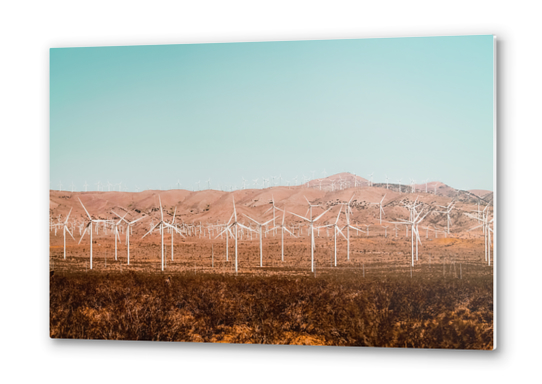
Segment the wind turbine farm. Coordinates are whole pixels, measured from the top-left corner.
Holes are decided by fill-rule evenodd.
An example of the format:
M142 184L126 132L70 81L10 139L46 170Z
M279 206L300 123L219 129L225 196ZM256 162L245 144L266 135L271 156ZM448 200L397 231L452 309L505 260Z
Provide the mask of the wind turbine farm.
M489 36L459 37L386 39L79 48L51 49L49 223L50 338L58 338L412 348L495 349L494 300L498 236L494 164L493 38Z
M432 190L405 188L392 184L358 181L353 174L343 173L319 179L323 183L309 182L296 186L267 186L263 188L242 188L231 192L212 190L192 191L180 189L133 192L105 191L74 192L51 190L50 260L56 276L63 273L82 273L86 276L112 276L116 279L136 273L164 279L189 279L243 278L331 280L373 282L391 279L404 279L421 282L430 279L461 284L470 279L492 281L494 254L493 200L491 191L477 191L477 196L468 191L444 189L442 194L434 194ZM80 239L67 238L64 232L75 235L75 229L81 225L85 227ZM422 242L418 227L419 223L427 230ZM395 225L396 236L388 236L389 225ZM169 250L164 235L171 238ZM120 241L121 230L125 232L124 241ZM481 200L484 208L477 211ZM169 251L172 260L166 260ZM396 231L404 226L406 231ZM99 224L101 231L94 230ZM56 226L63 230L55 232Z

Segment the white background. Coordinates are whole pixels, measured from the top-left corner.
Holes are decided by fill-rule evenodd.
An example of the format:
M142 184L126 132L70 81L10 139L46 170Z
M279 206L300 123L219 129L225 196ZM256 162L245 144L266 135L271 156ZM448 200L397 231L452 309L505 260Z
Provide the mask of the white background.
M541 70L540 11L534 1L497 2L493 1L333 1L191 1L95 1L88 2L60 1L3 2L0 8L0 112L1 207L0 322L1 341L0 380L7 383L41 381L82 383L102 381L141 382L201 380L274 382L278 381L331 382L338 380L399 382L497 382L515 380L539 381L540 305L541 256L536 225L540 215L536 193L540 190L540 138ZM499 338L497 352L391 350L364 348L334 348L166 343L51 341L48 336L48 240L46 227L48 218L48 48L74 46L251 41L449 35L458 34L497 34L499 43L499 257Z

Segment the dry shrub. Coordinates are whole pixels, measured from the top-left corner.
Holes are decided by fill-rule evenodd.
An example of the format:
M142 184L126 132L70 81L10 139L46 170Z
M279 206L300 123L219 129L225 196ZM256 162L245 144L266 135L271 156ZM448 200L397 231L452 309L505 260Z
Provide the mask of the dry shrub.
M437 348L491 349L493 344L493 322L492 277L488 275L459 280L443 278L437 273L412 279L403 275L362 279L358 273L339 272L321 278L276 276L267 277L180 273L173 275L142 273L59 273L51 278L50 297L50 337L64 338L174 341L325 345Z

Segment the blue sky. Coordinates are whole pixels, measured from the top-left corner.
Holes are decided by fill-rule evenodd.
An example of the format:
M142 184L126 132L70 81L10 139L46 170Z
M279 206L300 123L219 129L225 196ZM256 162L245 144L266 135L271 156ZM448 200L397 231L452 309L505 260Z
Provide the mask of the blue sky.
M493 189L493 36L439 37L144 46L79 48L53 48L50 52L50 174L51 188L71 189L82 190L85 180L93 190L96 182L122 183L127 190L154 188L170 189L179 179L182 188L193 189L196 182L211 179L211 188L242 187L242 177L248 180L281 175L284 181L305 176L351 172L367 178L374 171L374 181L395 180L438 180L460 189Z

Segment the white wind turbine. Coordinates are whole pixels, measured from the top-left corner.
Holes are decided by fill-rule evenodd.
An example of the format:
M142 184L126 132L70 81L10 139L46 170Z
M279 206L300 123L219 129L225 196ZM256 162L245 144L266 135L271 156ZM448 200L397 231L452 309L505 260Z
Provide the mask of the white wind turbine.
M260 251L260 267L263 267L263 240L262 227L268 224L274 220L275 219L271 219L266 222L262 223L259 222L245 214L243 214L244 216L253 221L257 225L259 229ZM256 232L251 229L250 228L251 231Z
M62 183L63 182L59 181L59 190L61 193L62 189Z
M130 231L133 225L140 220L145 218L147 216L143 216L139 218L130 222L123 218L123 220L127 225L126 235L127 253L127 263L129 266L130 262ZM120 218L121 216L114 212L113 213Z
M73 236L68 227L68 220L72 210L71 208L65 220L63 223L63 228L64 246L64 259L66 259L66 231L69 233L73 240L75 240Z
M418 258L418 243L421 244L421 242L418 230L418 224L431 212L427 212L424 216L420 218L420 217L423 212L423 208L413 219L409 220L405 220L399 219L399 222L390 222L393 224L402 224L411 226L411 248L412 266L414 266L414 236L416 236L416 261Z
M235 205L234 197L232 197L233 201L233 209L234 211L232 216L229 221L226 225L225 229L216 236L215 239L225 233L227 238L229 232L231 235L231 228L235 228L234 234L235 242L235 271L237 274L238 268L238 227L251 231L249 230L251 229L243 225L237 221L237 217ZM232 223L232 219L234 220Z
M313 205L305 198L309 204L310 215L310 219L296 214L292 212L289 212L292 214L308 222L309 222L310 226L311 244L311 272L314 272L314 251L315 247L314 234L314 223L317 221L326 213L331 209L331 207L326 210L316 218L314 219L313 220L312 213L312 209Z
M387 175L385 175L386 183L386 189L389 189L388 183L389 181L389 179Z
M86 180L84 184L85 192L87 192L87 189L88 185Z
M493 230L490 225L494 220L494 218L489 221L489 202L482 212L482 218L472 216L472 215L468 214L466 215L482 223L468 230L469 231L482 227L484 236L484 251L485 261L487 261L489 266L491 265L491 234Z
M286 212L285 209L281 211L283 211L283 215L282 224L278 226L274 227L267 231L275 230L279 228L281 229L281 239L282 249L281 260L284 261L284 231L287 231L292 236L296 237L292 232L288 230L288 229L285 225L285 216ZM277 207L277 209L281 210L281 209Z
M117 214L114 211L113 213L121 218L119 220L118 222L114 222L114 228L115 246L115 260L117 260L117 238L120 242L120 236L118 232L118 227L119 225L124 219L127 214L127 213L123 216L121 217Z
M415 193L415 181L414 179L410 179L411 185L411 192L414 193Z
M382 198L380 202L376 203L371 203L369 204L376 205L379 207L380 222L380 226L382 223L382 214L386 214L384 212L383 206L382 204L384 199L386 195L386 193Z
M436 205L438 206L445 209L445 211L435 211L437 212L446 214L447 220L447 233L450 234L450 224L451 220L450 218L450 214L455 204L455 202L453 201L446 206Z
M400 179L396 182L398 182L399 188L399 192L401 195L402 192L401 187L401 183L402 179Z
M145 234L142 238L142 239L150 233L159 226L160 226L161 239L161 266L162 272L164 269L164 228L167 227L171 228L175 231L179 233L180 233L177 228L164 221L163 215L163 211L161 203L161 199L159 195L160 212L161 216L160 221Z
M351 207L351 203L354 197L354 193L348 203L344 204L344 203L342 204L346 206L345 211L346 219L347 223L345 227L342 229L346 228L347 230L347 234L346 238L347 242L347 259L349 262L350 244L349 239L350 237L349 232L350 228L351 228L359 232L360 230L357 228L352 226L349 219L350 215L352 212Z
M174 232L178 232L177 233L184 238L186 237L177 229L175 225L176 211L176 206L175 208L174 214L170 225L171 229L172 227L171 238L171 259L173 262L174 258Z
M92 224L94 223L107 222L107 220L97 220L93 219L79 198L78 199L87 214L89 221L85 228L78 244L80 244L80 243L84 236L88 228L90 236L90 269L92 269L93 265L93 253L92 228Z
M274 211L278 208L275 205L274 198L272 194L272 207L271 207L267 210L264 213L264 215L268 213L268 212L272 210L273 214L273 219L272 219L274 228L276 225L275 219L276 215L276 212ZM273 233L276 234L276 232Z
M334 237L334 251L335 259L334 257L335 262L334 265L337 266L337 235L338 231L346 240L346 237L339 227L338 228L338 223L340 215L342 211L342 207L341 207L338 213L335 223L319 227L320 228L326 228L333 227Z

